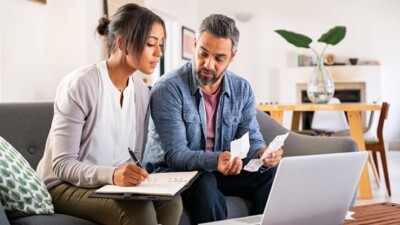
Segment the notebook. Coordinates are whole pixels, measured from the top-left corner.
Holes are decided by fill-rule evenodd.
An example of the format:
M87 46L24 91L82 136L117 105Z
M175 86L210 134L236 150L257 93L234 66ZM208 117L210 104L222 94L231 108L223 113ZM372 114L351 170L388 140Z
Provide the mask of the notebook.
M365 150L364 152L340 153L317 155L286 157L282 159L278 167L277 171L265 209L263 214L241 218L227 220L208 223L204 223L210 225L220 225L224 224L237 225L259 224L260 225L289 225L293 224L300 225L331 225L342 224L353 199L361 173L364 167L368 154Z
M112 185L106 185L92 193L89 197L106 198L120 199L131 200L170 200L177 194L189 187L200 174L200 171L189 171L187 172L172 172L158 173L150 174L148 178L140 185L127 187Z

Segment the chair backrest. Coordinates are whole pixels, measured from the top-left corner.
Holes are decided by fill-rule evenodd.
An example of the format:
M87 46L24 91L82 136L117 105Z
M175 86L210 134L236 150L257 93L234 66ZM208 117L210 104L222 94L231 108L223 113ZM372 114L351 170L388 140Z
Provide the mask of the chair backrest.
M380 115L377 128L377 136L380 143L383 143L383 131L384 123L387 118L390 104L386 102L383 102L382 105L380 113Z
M316 130L318 130L328 132L335 132L343 130L347 130L349 129L349 125L344 112L342 111L315 111L313 117L311 125L311 129ZM340 104L340 100L337 98L333 98L327 103L330 104Z

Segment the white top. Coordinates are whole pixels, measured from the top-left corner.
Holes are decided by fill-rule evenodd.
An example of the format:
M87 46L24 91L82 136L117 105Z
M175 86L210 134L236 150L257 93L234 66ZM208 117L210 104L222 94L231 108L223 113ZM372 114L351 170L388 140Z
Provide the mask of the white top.
M94 165L113 166L118 166L128 161L130 158L128 151L128 147L134 150L135 142L135 130L136 126L135 119L135 110L134 85L131 77L128 81L128 86L124 89L123 94L124 95L122 109L120 103L121 92L115 87L110 78L105 61L97 64L100 72L100 89L98 106L99 108L97 123L94 129L90 147L87 158L83 162Z

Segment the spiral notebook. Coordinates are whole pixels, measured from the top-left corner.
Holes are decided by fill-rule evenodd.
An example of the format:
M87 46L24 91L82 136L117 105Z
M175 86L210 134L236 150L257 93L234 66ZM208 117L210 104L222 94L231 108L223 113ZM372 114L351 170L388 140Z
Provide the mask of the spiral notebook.
M187 172L172 172L158 173L150 174L148 178L141 184L136 186L125 187L113 185L106 185L92 193L89 197L100 198L111 198L115 199L136 200L169 200L190 186L194 181L201 173L198 171L189 171Z

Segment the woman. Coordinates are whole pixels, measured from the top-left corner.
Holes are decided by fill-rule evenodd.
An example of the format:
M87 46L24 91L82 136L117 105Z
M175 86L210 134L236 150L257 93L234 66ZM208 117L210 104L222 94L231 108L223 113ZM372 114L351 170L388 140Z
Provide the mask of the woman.
M182 210L182 205L180 195L171 201L120 201L109 199L87 198L98 187L108 184L124 186L138 185L146 179L148 175L146 171L132 163L129 153L128 148L134 149L136 155L140 158L147 133L147 125L146 121L148 113L149 91L147 87L140 78L131 75L137 70L150 75L154 70L163 52L163 46L165 39L165 26L162 19L146 8L133 4L128 4L119 8L111 21L106 18L101 18L97 30L99 34L106 38L111 55L107 60L100 63L79 68L67 75L61 82L57 90L54 106L54 116L44 155L38 166L37 171L45 183L52 197L56 212L75 216L94 221L101 224L164 224L178 224Z

